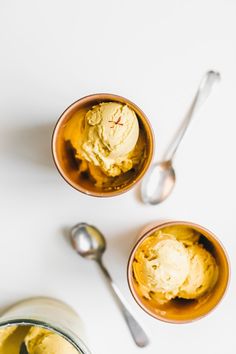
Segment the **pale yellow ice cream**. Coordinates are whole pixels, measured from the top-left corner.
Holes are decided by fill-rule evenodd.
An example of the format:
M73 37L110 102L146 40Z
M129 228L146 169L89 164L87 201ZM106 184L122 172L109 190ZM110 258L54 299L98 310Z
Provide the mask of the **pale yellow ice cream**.
M174 298L196 299L210 291L215 284L218 276L218 269L214 257L199 243L200 233L186 226L170 226L158 231L154 233L143 241L136 251L133 263L133 272L140 294L147 299L153 299L157 301L161 304L165 303Z
M184 225L179 226L180 225L175 226L171 226L163 228L160 232L154 233L159 237L161 232L162 235L170 235L179 241L180 241L186 246L190 246L198 242L201 235L200 232L199 232L192 228Z
M0 330L0 348L2 347L4 343L10 335L14 332L17 327L15 326L9 326Z
M210 290L215 285L218 275L218 269L214 258L208 251L204 249L202 245L194 244L188 248L188 250L190 261L190 266L188 275L185 281L181 286L178 295L179 297L187 299L195 299L200 297Z
M107 102L96 105L88 111L80 111L74 114L68 122L65 128L65 140L70 142L75 152L76 158L88 163L95 168L92 172L96 175L101 171L105 176L114 177L118 176L130 170L136 162L133 158L133 153L139 137L139 125L137 117L134 111L126 105L114 102ZM85 162L80 168L86 170L88 166ZM95 171L98 167L100 170Z
M31 327L25 339L25 343L29 354L45 354L43 353L52 354L78 354L78 351L66 340L62 337L55 333L46 329L41 328L37 327Z
M25 336L28 331L28 327L22 326L9 326L4 328L0 329L0 354L19 354L20 348L21 345L24 340Z
M133 268L136 279L144 296L147 298L154 296L158 298L161 301L169 300L177 295L180 287L187 277L189 269L189 262L188 253L183 244L171 237L162 237L158 240L154 235L144 241L136 253L135 258L136 261L133 264Z
M80 354L69 342L59 335L51 331L39 327L17 326L12 326L0 330L0 354L19 354L21 345L24 340L29 354Z

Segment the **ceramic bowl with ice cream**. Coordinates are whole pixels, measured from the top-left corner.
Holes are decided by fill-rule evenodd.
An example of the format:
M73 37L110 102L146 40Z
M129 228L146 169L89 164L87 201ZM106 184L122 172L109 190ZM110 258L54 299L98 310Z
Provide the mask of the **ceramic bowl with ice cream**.
M149 166L152 161L154 140L152 130L146 117L142 111L134 104L128 100L122 97L110 94L96 94L82 98L74 103L62 114L57 123L53 134L52 143L52 148L55 164L63 178L73 187L78 190L89 195L103 197L114 196L125 192L131 188L143 177Z
M223 247L212 233L208 230L199 225L187 222L183 222L172 221L157 224L145 230L132 251L128 264L128 281L131 292L137 302L147 313L160 320L175 323L183 323L192 321L201 318L210 312L219 302L223 296L227 287L229 276L229 265L226 254Z

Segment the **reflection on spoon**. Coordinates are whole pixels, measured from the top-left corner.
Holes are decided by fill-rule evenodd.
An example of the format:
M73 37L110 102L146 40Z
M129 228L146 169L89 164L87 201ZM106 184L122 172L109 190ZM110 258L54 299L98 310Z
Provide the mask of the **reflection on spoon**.
M208 96L214 84L219 81L220 77L220 73L213 71L208 71L203 78L201 82L197 92L189 109L182 124L176 134L165 155L163 161L153 164L149 170L142 183L141 188L141 198L144 203L148 203L153 205L158 204L165 200L170 194L175 184L176 177L174 169L172 163L177 150L181 141L194 114L200 106L204 103Z

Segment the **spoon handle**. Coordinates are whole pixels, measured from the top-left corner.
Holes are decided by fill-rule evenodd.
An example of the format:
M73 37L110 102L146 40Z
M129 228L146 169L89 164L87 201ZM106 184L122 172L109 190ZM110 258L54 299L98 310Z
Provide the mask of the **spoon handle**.
M133 339L137 346L141 347L145 347L149 344L149 340L146 334L142 328L139 324L135 319L128 309L127 306L125 299L116 285L113 281L110 275L107 270L104 266L101 260L98 260L97 262L106 278L112 290L117 302L125 320L133 338Z
M181 125L168 148L166 153L163 159L165 161L169 161L173 159L178 148L184 136L188 126L198 108L203 104L209 95L213 86L216 82L220 80L220 73L213 71L208 71L204 76L200 84L197 92L191 104Z
M28 354L28 353L25 343L23 342L20 348L20 353L18 354Z

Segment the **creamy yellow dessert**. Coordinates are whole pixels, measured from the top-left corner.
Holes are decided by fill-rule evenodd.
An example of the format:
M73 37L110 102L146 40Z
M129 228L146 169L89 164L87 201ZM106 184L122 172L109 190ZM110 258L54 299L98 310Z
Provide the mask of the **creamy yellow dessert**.
M188 248L190 262L188 275L185 281L180 288L178 296L182 298L189 299L195 299L200 297L209 291L215 285L218 275L218 269L214 258L202 245L194 244Z
M19 354L21 345L24 340L27 350L29 354L78 354L78 352L69 342L59 335L53 332L46 329L40 327L16 326L11 326L0 330L0 354Z
M67 341L62 337L55 333L46 329L41 328L37 327L31 327L26 337L25 336L25 341L26 347L29 353L30 354L41 354L45 353L50 354L78 354L78 351Z
M79 172L83 172L88 171L93 178L98 186L102 186L110 180L123 174L129 171L135 166L139 164L145 145L144 139L140 131L138 119L134 111L126 105L115 102L107 102L96 105L87 111L79 111L73 115L66 125L64 135L65 140L70 143L74 151L75 157L80 162L79 167Z
M0 350L1 348L8 338L15 330L18 327L14 326L10 326L5 328L1 330L0 331Z
M178 225L180 226L170 226L157 231L145 239L138 248L135 254L133 264L133 272L138 288L140 295L148 299L156 300L158 303L163 304L175 298L192 299L197 299L211 290L214 286L218 277L218 267L214 258L211 254L200 242L200 233L189 227Z

